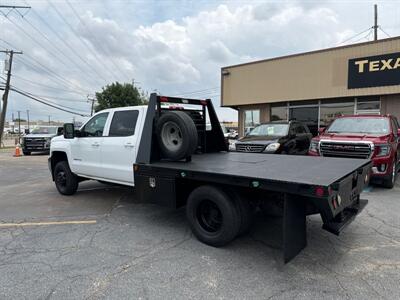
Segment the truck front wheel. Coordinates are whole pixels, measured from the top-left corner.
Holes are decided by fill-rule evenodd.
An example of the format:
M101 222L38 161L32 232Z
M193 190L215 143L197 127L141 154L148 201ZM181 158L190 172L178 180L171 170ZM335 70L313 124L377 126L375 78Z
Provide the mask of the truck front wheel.
M54 179L56 187L59 192L60 193L64 195L70 195L74 194L77 190L79 183L78 177L74 174L72 173L70 169L67 161L61 161L56 164L56 165L54 169Z
M230 242L238 235L241 225L241 221L235 204L225 192L218 188L211 186L202 186L195 189L189 196L186 209L187 218L193 233L199 240L206 244L217 247L223 246Z
M390 189L394 187L396 178L397 172L396 160L394 160L392 166L390 174L387 178L383 180L383 186Z

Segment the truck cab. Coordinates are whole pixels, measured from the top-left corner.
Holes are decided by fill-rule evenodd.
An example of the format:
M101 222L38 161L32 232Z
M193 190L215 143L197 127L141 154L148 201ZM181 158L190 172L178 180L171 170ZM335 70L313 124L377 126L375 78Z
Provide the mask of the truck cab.
M328 127L321 130L319 135L312 139L308 154L314 156L337 157L371 159L373 163L371 181L379 183L388 188L393 188L400 165L399 161L400 157L400 133L398 121L394 116L386 115L353 115L351 116L342 116L333 121Z
M137 106L133 107L125 107L102 110L94 115L76 131L76 137L72 139L67 139L63 136L58 136L52 140L50 154L51 159L50 163L53 169L56 163L61 160L66 160L72 173L82 178L99 180L131 186L134 186L134 182L132 166L136 159L138 145L143 127L144 117L146 114L147 106Z

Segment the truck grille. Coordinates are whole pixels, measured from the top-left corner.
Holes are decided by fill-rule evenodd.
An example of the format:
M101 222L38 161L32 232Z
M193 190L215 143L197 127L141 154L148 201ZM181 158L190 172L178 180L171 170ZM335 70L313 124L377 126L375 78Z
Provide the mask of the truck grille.
M366 143L355 143L337 142L333 142L321 141L320 146L320 152L322 156L331 157L338 157L357 158L361 158L365 159L370 157L371 153L371 145Z
M46 139L42 138L25 138L24 141L24 148L30 150L42 150L45 148L44 146L46 142Z
M243 152L263 152L266 146L265 145L247 144L236 144L236 151Z

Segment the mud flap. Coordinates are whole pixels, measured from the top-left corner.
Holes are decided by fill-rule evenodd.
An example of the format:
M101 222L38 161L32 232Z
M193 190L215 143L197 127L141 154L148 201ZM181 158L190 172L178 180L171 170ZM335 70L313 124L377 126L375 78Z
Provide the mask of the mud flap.
M306 213L304 200L300 197L290 194L285 194L284 197L283 225L283 243L282 247L283 249L284 263L288 263L292 259L303 249L307 246L306 231Z

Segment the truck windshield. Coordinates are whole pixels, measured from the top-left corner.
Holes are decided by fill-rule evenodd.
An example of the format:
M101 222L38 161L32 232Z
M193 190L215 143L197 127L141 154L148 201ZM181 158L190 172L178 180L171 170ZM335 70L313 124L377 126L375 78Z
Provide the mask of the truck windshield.
M358 118L341 118L337 119L331 124L327 130L327 133L351 133L372 134L388 134L390 130L390 126L388 120L384 118Z
M262 124L252 129L248 135L249 136L284 136L288 134L288 130L289 126L288 124Z
M33 134L57 134L57 128L55 127L36 127L30 132Z

